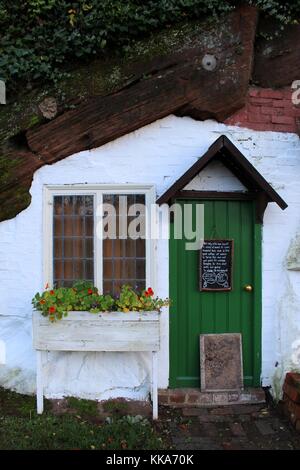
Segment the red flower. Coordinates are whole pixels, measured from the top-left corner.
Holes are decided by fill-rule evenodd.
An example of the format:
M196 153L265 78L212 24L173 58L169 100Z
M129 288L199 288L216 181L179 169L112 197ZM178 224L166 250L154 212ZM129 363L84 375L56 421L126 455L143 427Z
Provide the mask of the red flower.
M56 307L55 306L51 306L49 309L49 313L51 314L55 313L56 309Z
M49 294L50 292L50 295L55 295L55 294L54 290L50 290Z
M88 294L91 294L89 295L93 294L93 289L88 289Z
M41 299L39 303L41 304L45 304L46 302L46 300L45 299Z
M152 288L150 286L147 291L149 296L153 296L154 294L154 292Z
M148 291L145 291L144 295L146 296L144 297L149 297L150 295Z

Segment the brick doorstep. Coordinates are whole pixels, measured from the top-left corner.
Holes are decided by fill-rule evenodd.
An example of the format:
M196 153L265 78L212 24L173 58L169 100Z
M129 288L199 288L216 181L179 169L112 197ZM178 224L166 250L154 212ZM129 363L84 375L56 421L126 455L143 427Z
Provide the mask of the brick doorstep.
M184 389L173 389L159 390L159 403L162 405L168 406L176 408L189 407L195 408L200 407L211 407L232 405L239 404L258 404L265 403L265 395L263 389L249 389L239 392L235 391L221 392L202 392L198 389L182 388Z

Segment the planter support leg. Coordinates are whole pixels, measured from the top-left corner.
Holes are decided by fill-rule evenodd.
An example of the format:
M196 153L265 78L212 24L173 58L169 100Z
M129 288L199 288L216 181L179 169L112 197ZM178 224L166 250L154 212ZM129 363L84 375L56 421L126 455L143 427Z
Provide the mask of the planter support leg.
M157 351L153 351L152 354L152 396L153 416L153 420L159 419L158 418L158 355Z
M37 377L36 386L37 406L37 413L42 415L43 411L43 351L39 350L37 350Z

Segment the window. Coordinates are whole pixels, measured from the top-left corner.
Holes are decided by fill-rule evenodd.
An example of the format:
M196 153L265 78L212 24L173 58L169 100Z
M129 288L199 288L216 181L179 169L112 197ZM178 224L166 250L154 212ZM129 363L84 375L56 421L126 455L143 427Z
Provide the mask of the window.
M143 289L148 285L154 285L151 277L152 243L145 233L150 231L150 218L146 209L154 200L153 187L122 188L77 186L59 188L47 186L45 190L45 281L53 285L69 287L77 280L87 280L93 282L101 292L107 293L118 294L122 284L129 284L138 289ZM113 234L107 230L113 218L114 222L109 228L113 227ZM105 237L99 236L103 233Z
M53 201L53 284L57 286L71 287L75 280L83 279L94 282L94 199L92 195L86 196L67 195L63 196L54 196Z
M116 215L116 238L105 238L103 241L103 293L113 292L118 294L121 284L130 284L139 290L145 288L146 278L146 248L145 231L142 229L140 233L141 237L136 239L128 238L121 238L120 229L120 219L122 215L120 200L125 202L129 208L137 204L143 207L145 206L145 194L126 195L109 195L103 194L103 204L110 204L115 209ZM127 216L124 224L128 232L130 222L135 218L132 216ZM142 213L142 218L146 215Z

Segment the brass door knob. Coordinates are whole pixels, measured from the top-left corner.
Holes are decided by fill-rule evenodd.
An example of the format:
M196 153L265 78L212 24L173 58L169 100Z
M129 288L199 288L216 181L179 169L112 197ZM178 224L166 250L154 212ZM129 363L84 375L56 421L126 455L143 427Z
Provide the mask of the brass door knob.
M248 292L252 292L253 290L253 289L252 285L245 285L244 288L245 291Z

